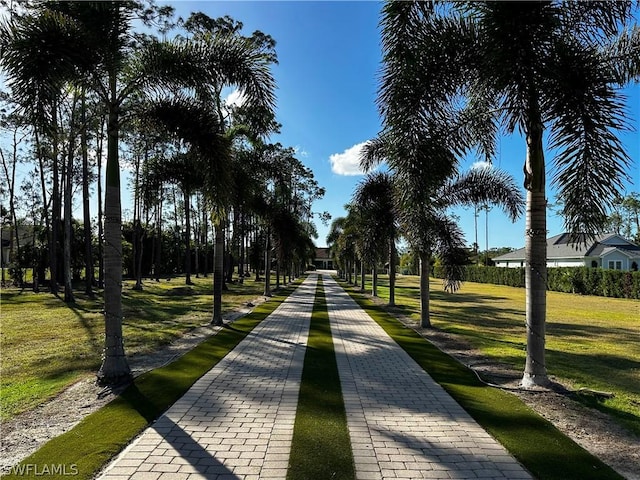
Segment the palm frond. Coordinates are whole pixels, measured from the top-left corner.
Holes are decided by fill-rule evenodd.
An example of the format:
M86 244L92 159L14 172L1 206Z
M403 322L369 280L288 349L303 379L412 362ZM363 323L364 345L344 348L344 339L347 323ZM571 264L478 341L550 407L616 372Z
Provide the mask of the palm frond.
M614 80L617 85L621 86L631 82L635 82L640 81L640 25L635 25L626 29L618 36L608 43L601 46L601 55L606 63L614 73Z
M564 43L557 48L558 71L564 73L549 86L547 99L552 116L556 119L554 131L551 140L551 146L561 151L554 160L554 184L558 186L560 196L564 202L563 212L567 231L593 235L598 232L605 223L608 211L623 189L623 182L629 179L627 170L631 162L616 132L629 128L623 97L613 88L610 71L596 48L589 49L569 43Z
M124 73L128 79L127 84L131 85L130 89L140 87L144 87L150 92L154 91L160 95L169 90L179 91L186 88L195 88L209 79L208 71L203 64L200 51L197 45L188 41L160 41L156 39L151 39L137 49L133 56Z
M501 207L513 222L524 213L525 201L512 176L504 171L492 168L474 169L459 175L450 181L440 190L439 196L445 206L460 206L484 204L489 204Z
M468 47L474 42L471 25L464 17L438 15L437 10L428 6L420 6L420 2L388 2L392 5L383 10L383 64L377 103L386 125L407 129L418 123L429 123L435 117L442 117L448 112L450 105L449 99L458 91L466 76L471 59L466 57L474 50Z
M387 159L388 154L387 152L388 140L384 138L384 133L381 133L381 135L366 142L361 151L360 156L360 166L363 170L368 172L382 163Z
M586 43L598 43L602 40L616 35L618 32L621 24L625 24L632 16L634 8L637 9L637 5L634 6L634 2L626 0L606 1L598 1L578 2L565 0L561 4L560 14L564 25L572 25L572 30L582 37Z
M221 135L217 116L205 105L192 98L183 95L159 100L146 105L140 114L149 121L153 121L164 128L166 132L181 140L193 149L193 153L201 157L204 171L200 172L204 179L208 196L218 204L224 204L230 192L230 141L225 136Z
M266 53L260 45L250 39L235 35L216 34L206 37L201 43L203 56L207 62L210 77L210 81L221 86L237 86L246 98L249 104L273 109L275 105L275 80L270 69L270 65L273 61L272 55Z
M23 16L12 21L4 21L0 27L0 66L7 74L9 86L15 99L24 111L35 115L39 118L48 117L47 111L60 95L63 83L79 78L82 67L91 55L83 46L82 38L83 32L72 19L60 13L45 9L41 14Z
M443 215L436 215L433 219L433 251L437 256L443 269L443 283L445 291L456 292L460 287L461 283L464 279L465 266L468 262L468 255L465 248L465 243L464 236L457 223L452 219Z

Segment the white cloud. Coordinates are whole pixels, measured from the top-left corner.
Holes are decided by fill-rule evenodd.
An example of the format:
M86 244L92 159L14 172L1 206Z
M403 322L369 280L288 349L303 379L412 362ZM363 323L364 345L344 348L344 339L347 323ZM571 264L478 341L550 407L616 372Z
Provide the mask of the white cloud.
M344 152L330 155L329 161L330 160L332 172L341 175L349 176L362 175L365 173L360 167L360 156L362 149L367 142L363 142L346 149Z
M229 106L242 106L246 100L246 97L237 89L231 92L225 99L225 104Z
M305 158L309 156L308 152L304 150L304 148L299 146L295 146L294 149L295 154L300 157Z
M484 161L477 161L472 164L471 169L471 170L492 169L493 167L492 163Z

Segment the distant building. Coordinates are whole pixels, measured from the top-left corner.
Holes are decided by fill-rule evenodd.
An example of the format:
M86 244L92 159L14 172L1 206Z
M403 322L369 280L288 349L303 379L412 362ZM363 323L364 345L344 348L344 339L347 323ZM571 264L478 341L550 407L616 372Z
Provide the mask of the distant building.
M11 247L16 247L15 242L15 234L13 228L10 226L0 228L1 254L0 259L2 266L6 267L10 262L10 255ZM18 228L19 241L21 247L32 244L33 230L33 226L29 225L20 225Z
M314 262L314 264L317 269L328 270L333 270L334 268L333 261L330 253L330 249L326 247L317 247Z
M596 236L595 240L585 242L570 242L570 234L564 233L547 239L547 267L588 267L632 271L637 271L640 265L640 246L616 234L604 234ZM513 268L525 266L525 249L522 248L497 257L493 259L497 267L506 267Z

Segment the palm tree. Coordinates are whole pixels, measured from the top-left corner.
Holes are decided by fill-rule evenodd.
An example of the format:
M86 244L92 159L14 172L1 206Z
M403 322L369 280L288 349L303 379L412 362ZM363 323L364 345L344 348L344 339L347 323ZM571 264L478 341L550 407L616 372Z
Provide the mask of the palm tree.
M19 97L23 105L31 105L40 118L51 118L49 105L55 105L55 96L64 82L82 79L85 86L96 94L107 114L107 159L105 171L104 246L105 354L97 379L103 384L114 384L130 379L130 370L124 352L122 333L122 305L121 300L122 266L119 142L123 111L136 102L130 102L143 97L142 93L151 86L156 90L168 84L196 85L208 75L197 61L199 52L190 45L150 40L140 43L132 42L130 31L137 4L131 2L48 2L33 13L19 18L3 27L4 40L2 62L9 74L13 93Z
M367 175L357 186L352 198L352 205L355 205L360 213L362 221L362 235L370 241L374 254L374 277L371 294L376 295L377 280L375 273L376 265L386 257L389 263L389 284L390 288L389 305L393 306L395 302L395 268L396 248L395 244L398 234L396 200L397 196L392 175L386 172L375 172Z
M423 328L431 327L429 286L430 264L433 255L439 257L443 269L445 290L456 291L463 276L463 268L467 260L464 237L455 220L447 211L453 207L484 203L500 206L513 221L522 213L523 201L511 176L496 169L472 170L460 175L451 169L457 166L456 158L444 148L445 144L430 145L431 140L426 133L414 152L407 151L405 143L395 140L396 130L389 129L383 136L376 138L365 147L361 160L361 166L366 169L385 160L394 176L397 194L396 203L401 231L419 257L420 261L421 324ZM430 175L424 174L437 168L438 160L437 155L442 155L451 162L447 167L448 178L436 174ZM403 139L402 131L398 136Z
M625 105L617 87L640 74L640 37L637 27L629 27L633 17L632 2L460 2L442 7L431 3L390 2L385 6L382 19L386 61L380 103L391 124L400 124L403 113L413 119L421 115L443 118L456 125L453 143L458 151L475 144L490 157L494 152L495 140L502 127L508 134L518 129L526 139L527 152L524 167L527 196L526 241L526 287L527 358L522 384L527 386L548 384L545 359L546 278L546 170L543 136L549 130L550 146L560 151L555 160L556 173L553 179L564 202L565 226L571 233L593 235L605 221L607 212L618 195L629 161L615 132L626 127Z
M370 262L368 256L373 254L368 249L369 245L364 235L363 219L357 206L352 203L348 203L344 207L347 212L344 225L344 229L338 240L338 251L347 262L349 258L353 258L354 269L357 271L358 263L360 268L360 286L359 291L364 292L366 289L366 269ZM357 272L355 284L357 285Z
M212 19L201 13L191 14L184 27L192 34L192 41L200 43L205 76L195 92L200 101L218 115L218 134L234 137L235 132L227 132L229 125L229 116L223 107L222 92L225 87L235 86L239 89L248 107L263 111L272 112L275 104L275 82L269 67L277 61L274 49L275 43L271 37L258 31L254 32L250 38L241 35L242 24L228 17ZM216 188L214 180L209 192L215 211L215 230L216 242L214 268L214 310L212 324L222 325L221 307L224 263L224 234L223 223L227 217L229 201L228 193Z
M352 282L351 273L351 266L349 262L349 258L344 258L343 254L344 253L338 250L338 243L340 238L343 234L345 229L346 217L337 217L331 223L329 231L325 240L335 264L337 266L342 278L346 280L350 283Z

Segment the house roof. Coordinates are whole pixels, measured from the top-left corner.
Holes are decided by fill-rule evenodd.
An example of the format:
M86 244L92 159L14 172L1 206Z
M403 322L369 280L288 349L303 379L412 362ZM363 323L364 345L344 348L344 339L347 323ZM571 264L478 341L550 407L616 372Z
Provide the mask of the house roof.
M326 259L327 260L331 260L330 249L326 247L317 247L316 250L316 257L314 257L318 260Z
M581 234L577 240L572 241L571 235L567 233L563 233L547 239L547 259L559 259L593 257L602 257L614 251L619 251L632 258L640 256L640 246L636 245L620 236L616 234L605 234L597 235L594 240L584 242L585 236ZM523 261L525 258L525 248L516 250L494 258L494 261Z

